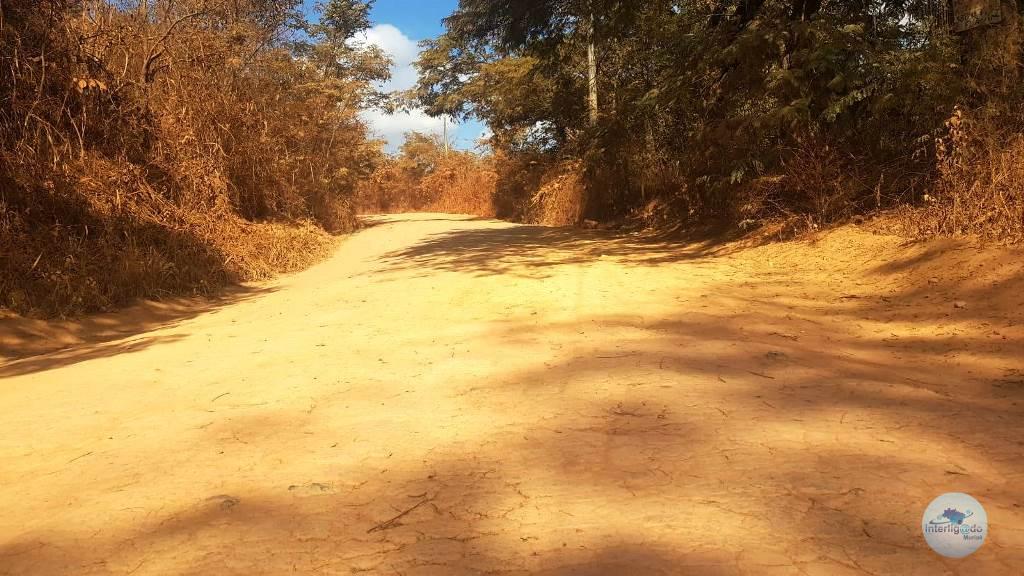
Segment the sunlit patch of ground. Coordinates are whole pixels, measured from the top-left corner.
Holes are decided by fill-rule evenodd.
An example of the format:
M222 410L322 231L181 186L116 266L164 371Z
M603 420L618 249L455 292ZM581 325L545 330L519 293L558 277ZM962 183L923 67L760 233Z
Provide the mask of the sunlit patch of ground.
M974 249L951 242L899 246L900 240L847 229L810 241L745 248L739 245L685 245L609 233L530 227L441 215L387 217L347 242L333 260L217 307L131 330L131 313L109 318L124 337L96 338L64 351L0 364L0 574L545 574L550 576L644 574L1010 574L1024 572L1024 371L1024 274L1019 253ZM945 561L925 546L918 523L929 501L947 491L970 492L986 506L992 527L989 541L969 561Z

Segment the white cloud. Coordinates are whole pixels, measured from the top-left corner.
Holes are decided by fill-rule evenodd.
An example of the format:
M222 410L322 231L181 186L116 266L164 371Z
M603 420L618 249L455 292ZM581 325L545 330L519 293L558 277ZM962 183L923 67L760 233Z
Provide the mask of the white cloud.
M409 112L401 112L394 114L386 114L378 110L369 110L363 112L361 116L378 136L385 139L388 143L387 148L392 151L397 150L404 140L404 133L411 131L433 134L441 134L443 130L443 119L430 117L423 110L413 110Z
M382 49L392 60L391 72L392 76L391 80L382 86L386 91L405 90L414 87L418 78L418 74L413 64L418 59L419 49L416 42L408 37L396 27L390 24L378 24L356 37L355 42L364 45L374 45Z
M398 28L390 24L378 24L358 36L354 41L361 44L378 46L392 59L391 79L379 87L387 92L410 89L417 84L418 74L414 64L419 55L419 49L416 42L407 36ZM432 118L422 110L417 109L410 112L402 112L395 114L385 114L377 110L365 111L362 116L376 134L387 140L389 150L396 150L404 140L403 135L409 131L441 134L443 130L443 122L441 118Z

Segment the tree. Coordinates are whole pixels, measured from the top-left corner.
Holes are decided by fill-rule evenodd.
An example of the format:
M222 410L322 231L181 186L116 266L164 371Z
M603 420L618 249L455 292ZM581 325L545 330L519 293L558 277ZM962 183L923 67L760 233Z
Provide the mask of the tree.
M886 195L898 201L920 188L919 175L932 172L936 142L954 106L969 90L957 51L958 40L949 33L943 0L867 0L852 2L813 0L657 0L646 2L617 2L609 0L463 0L447 22L445 34L427 44L419 64L422 73L417 95L430 112L474 115L489 123L499 149L512 154L543 151L551 163L566 158L580 158L587 173L587 215L610 216L635 210L652 195L670 195L680 211L743 219L779 206L825 221L842 217L870 198L879 206ZM822 199L798 165L811 156L820 180L837 183L831 199Z
M1024 63L1022 48L1023 25L1021 15L1024 5L1017 0L990 0L986 2L967 2L963 0L954 0L957 7L977 7L978 13L957 13L966 21L958 23L968 27L962 33L962 52L973 87L983 98L1004 94L1017 88L1021 77L1021 68Z
M547 66L546 76L560 84L564 92L578 93L589 125L595 127L599 112L598 48L599 26L609 7L618 3L601 0L529 0L521 2L506 0L463 0L456 11L446 20L447 32L438 40L428 44L419 66L426 73L420 89L429 108L438 102L437 92L456 93L467 75L474 73L485 63L503 58L527 58ZM570 68L565 66L567 60L580 63ZM459 111L466 108L465 103L452 107ZM458 62L456 66L446 66L445 61ZM560 131L571 127L567 125L558 126Z

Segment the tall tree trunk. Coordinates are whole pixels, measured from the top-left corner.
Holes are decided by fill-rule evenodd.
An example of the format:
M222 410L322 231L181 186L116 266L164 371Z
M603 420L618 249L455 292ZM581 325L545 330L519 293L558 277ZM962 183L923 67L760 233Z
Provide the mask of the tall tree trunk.
M597 65L595 41L596 43L595 17L592 8L589 17L587 40L588 66L588 102L590 125L593 127L598 124L599 116L598 81L597 80Z
M963 60L968 76L982 97L998 96L1015 88L1022 79L1022 43L1024 36L1022 29L1021 7L1019 0L991 0L990 9L995 10L999 21L993 24L980 26L968 30L963 33L962 46ZM968 3L972 0L953 0L957 2Z
M587 103L590 110L590 126L597 126L598 115L597 84L597 49L595 45L595 39L596 33L594 23L594 12L592 7L590 14L590 24L587 28Z
M589 113L589 124L591 128L596 128L599 123L599 108L597 74L595 14L591 3L587 31L587 77L588 85L587 102ZM598 219L604 211L607 200L607 187L596 188L594 178L587 178L580 216L584 219L591 218ZM592 169L587 169L588 175L591 174Z
M799 21L807 21L812 19L820 9L821 5L821 0L793 0L791 8L791 19Z

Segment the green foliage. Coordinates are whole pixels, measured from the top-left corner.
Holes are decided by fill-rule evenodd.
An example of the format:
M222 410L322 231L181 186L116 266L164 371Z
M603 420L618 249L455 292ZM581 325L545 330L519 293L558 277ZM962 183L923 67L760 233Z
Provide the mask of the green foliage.
M357 0L328 0L316 3L316 9L320 16L316 24L312 24L307 27L314 36L324 37L334 44L341 44L370 27L369 14L375 1L364 2Z
M934 170L934 143L953 108L967 94L959 41L948 34L944 4L937 0L839 2L807 0L697 0L634 2L551 0L462 0L442 36L427 43L419 64L422 74L417 96L430 112L475 116L485 121L495 135L494 146L508 155L543 150L553 157L584 158L589 189L587 213L592 217L620 216L640 209L655 195L663 196L682 213L742 219L777 212L815 211L802 198L807 179L792 174L793 167L815 158L841 164L843 209L809 215L826 221L884 198L889 204L912 200ZM591 13L598 56L599 126L592 129L587 119L587 45ZM803 154L806 146L829 146L829 154Z

